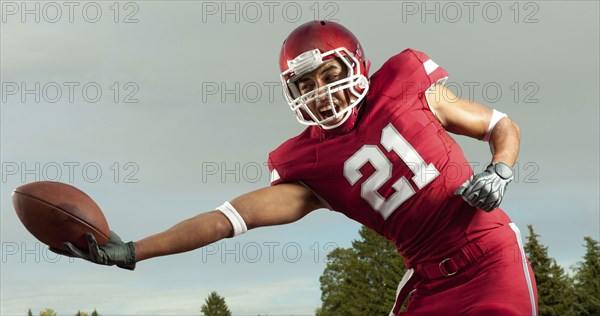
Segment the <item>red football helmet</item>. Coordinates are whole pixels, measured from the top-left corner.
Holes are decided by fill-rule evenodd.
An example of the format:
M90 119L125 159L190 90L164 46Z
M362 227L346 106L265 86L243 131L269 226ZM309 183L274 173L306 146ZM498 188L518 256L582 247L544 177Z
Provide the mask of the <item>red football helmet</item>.
M328 130L336 129L340 132L348 132L354 126L358 113L357 105L362 101L368 90L368 63L360 44L354 35L347 29L341 25L330 21L311 21L296 28L286 39L283 44L280 55L281 79L286 100L300 123L307 125L318 125L322 128ZM334 58L339 58L340 62L347 67L347 77L336 81L304 94L300 94L296 81L301 76L314 70L327 61ZM320 120L307 105L320 98L325 98L329 100L333 115ZM332 94L340 90L344 91L349 103L348 107L338 112L333 103ZM340 121L334 124L327 124L336 121L341 117ZM350 100L351 94L354 100Z

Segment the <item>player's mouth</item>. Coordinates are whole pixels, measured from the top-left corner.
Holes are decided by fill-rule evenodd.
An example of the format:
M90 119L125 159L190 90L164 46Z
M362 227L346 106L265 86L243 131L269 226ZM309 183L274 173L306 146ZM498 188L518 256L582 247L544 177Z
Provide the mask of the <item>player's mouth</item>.
M321 119L326 119L334 116L333 106L329 104L319 108L319 114L321 117ZM336 113L339 113L340 109L339 106L335 105L334 104Z

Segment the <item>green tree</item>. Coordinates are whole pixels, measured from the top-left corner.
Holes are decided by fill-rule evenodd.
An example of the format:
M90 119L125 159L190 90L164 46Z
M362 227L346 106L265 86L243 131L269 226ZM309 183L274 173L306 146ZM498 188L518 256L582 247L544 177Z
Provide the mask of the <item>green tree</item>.
M231 316L231 312L227 306L224 298L217 294L214 290L205 300L205 304L201 306L201 311L204 316Z
M31 309L30 307L28 311L28 316L33 316Z
M574 278L576 302L574 308L578 315L600 315L600 247L598 242L590 237L584 237L586 252L583 262L579 262L574 268L575 274Z
M100 316L100 314L96 311L98 310L94 309L91 315L92 316Z
M349 296L358 298L362 296L351 286L356 282L354 274L348 275L352 271L352 265L356 266L356 253L354 249L336 248L327 255L327 265L320 279L321 286L320 287L322 292L321 297L323 303L316 315L319 316L327 316L337 314L353 315L349 313L350 306L347 305ZM349 263L353 260L353 264Z
M77 316L88 316L88 313L83 312L79 311L74 315Z
M364 226L359 231L360 239L353 241L352 248L345 249L341 248L334 249L327 257L327 265L320 279L322 295L322 306L316 310L317 316L344 315L387 315L395 302L397 286L406 270L402 257L398 254L394 245L378 234Z
M43 309L45 310L40 311L40 316L56 316L57 314L54 310L50 308Z
M532 267L537 285L538 294L539 316L570 315L575 315L572 305L575 301L572 284L572 280L565 274L564 269L557 264L555 259L548 256L548 248L540 243L538 239L539 235L535 234L532 225L528 225L529 233L528 239L524 247Z

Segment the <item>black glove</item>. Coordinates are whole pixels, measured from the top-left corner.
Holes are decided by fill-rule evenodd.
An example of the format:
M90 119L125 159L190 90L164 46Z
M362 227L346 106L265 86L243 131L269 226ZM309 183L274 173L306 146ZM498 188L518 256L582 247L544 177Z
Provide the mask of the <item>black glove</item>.
M88 249L81 249L68 242L64 242L63 245L67 250L58 249L50 247L49 250L62 255L81 258L102 265L115 265L124 269L135 270L135 247L134 242L123 243L119 236L111 230L108 242L104 245L100 246L99 247L96 240L92 233L86 233L86 237L88 244Z
M461 195L464 200L470 205L479 209L489 212L499 207L503 197L507 184L513 180L513 172L509 166L503 163L499 162L494 164L490 164L483 172L473 176L464 183L455 191L454 195Z

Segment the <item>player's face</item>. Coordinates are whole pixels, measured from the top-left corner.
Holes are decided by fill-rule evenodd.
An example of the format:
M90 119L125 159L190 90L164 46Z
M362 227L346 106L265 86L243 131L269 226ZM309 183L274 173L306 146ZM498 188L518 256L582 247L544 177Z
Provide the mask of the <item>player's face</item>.
M326 62L318 68L311 72L303 75L298 79L297 83L300 94L304 95L336 81L347 77L347 67L336 58ZM320 120L328 118L334 115L330 101L326 92L325 94L308 105L313 114ZM337 113L348 107L349 101L343 89L332 94L332 101ZM328 122L327 125L334 125L343 119L343 115L339 115L339 117ZM327 90L322 90L314 93L323 94Z

